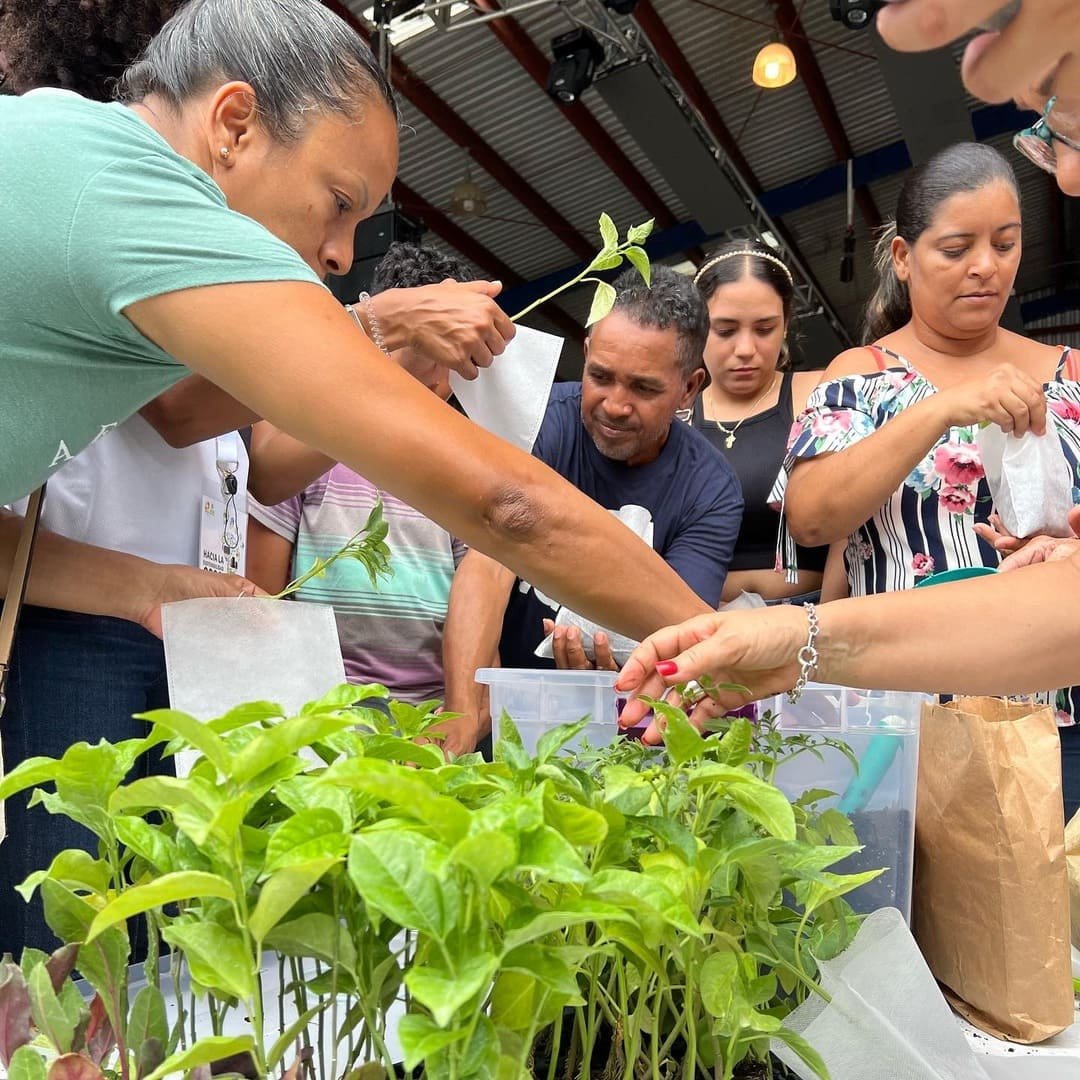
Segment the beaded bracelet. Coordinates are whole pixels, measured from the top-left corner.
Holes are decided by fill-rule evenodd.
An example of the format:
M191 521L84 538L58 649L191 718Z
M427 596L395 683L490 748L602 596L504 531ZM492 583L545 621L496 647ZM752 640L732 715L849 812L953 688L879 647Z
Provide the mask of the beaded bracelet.
M378 320L375 314L371 295L367 292L362 292L357 299L356 305L362 308L367 318L367 322L370 329L370 337L373 342L384 354L389 355L385 340L382 334Z

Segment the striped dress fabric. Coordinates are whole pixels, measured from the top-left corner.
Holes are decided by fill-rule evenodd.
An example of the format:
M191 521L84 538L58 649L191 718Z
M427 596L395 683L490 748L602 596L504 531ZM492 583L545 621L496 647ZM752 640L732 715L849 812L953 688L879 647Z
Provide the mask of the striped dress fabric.
M322 576L307 583L296 595L296 599L334 606L347 679L353 683L379 683L387 686L393 697L415 703L444 696L442 640L452 577L466 550L463 544L418 511L385 492L383 498L392 576L373 587L363 566L352 560L339 560ZM294 545L292 571L294 577L310 568L317 557L327 557L340 548L365 522L380 493L374 485L342 464L336 466L296 497L269 508L250 499L251 516Z
M931 574L962 567L999 565L999 554L975 534L974 523L987 522L993 506L975 439L976 425L951 428L944 433L890 499L847 539L845 559L850 595L857 596L909 588ZM818 386L808 400L806 411L793 424L783 469L770 498L781 508L788 478L798 461L841 451L874 433L894 416L938 392L903 356L881 348L888 366L869 374L848 376ZM1080 382L1076 382L1075 361L1069 350L1063 350L1053 381L1044 385L1052 425L1058 434L1073 474L1073 499L1080 504ZM794 545L782 526L778 555L785 571L794 569ZM1074 688L1070 696L1080 705L1080 693Z

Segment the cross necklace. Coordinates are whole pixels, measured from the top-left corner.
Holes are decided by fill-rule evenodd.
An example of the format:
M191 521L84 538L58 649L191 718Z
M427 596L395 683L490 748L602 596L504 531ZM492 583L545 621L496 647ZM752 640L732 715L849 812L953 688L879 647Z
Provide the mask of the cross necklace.
M748 419L755 414L753 409L772 391L779 373L775 373L765 389L752 404L748 413L734 424L730 429L716 419L711 421L725 435L724 444L727 449L732 449L736 440L736 434L740 426Z

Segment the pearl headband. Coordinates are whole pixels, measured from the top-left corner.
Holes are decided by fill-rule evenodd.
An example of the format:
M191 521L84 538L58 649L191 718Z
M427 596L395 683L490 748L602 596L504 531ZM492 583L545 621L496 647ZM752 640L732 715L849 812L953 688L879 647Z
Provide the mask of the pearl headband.
M792 286L794 286L793 278L789 269L782 260L769 253L751 249L742 249L722 254L706 261L699 269L692 282L697 285L704 274L719 263L733 257L743 256L757 258L771 262L780 268L784 273Z

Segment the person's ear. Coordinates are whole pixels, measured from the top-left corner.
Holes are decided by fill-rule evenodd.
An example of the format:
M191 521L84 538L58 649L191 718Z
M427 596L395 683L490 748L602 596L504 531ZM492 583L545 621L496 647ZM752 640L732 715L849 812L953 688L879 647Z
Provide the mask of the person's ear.
M678 406L680 410L691 408L701 389L704 384L707 372L703 366L698 366L686 382L683 395Z
M910 266L911 248L903 238L897 236L892 240L890 249L892 258L893 269L899 281L906 283L910 280Z

